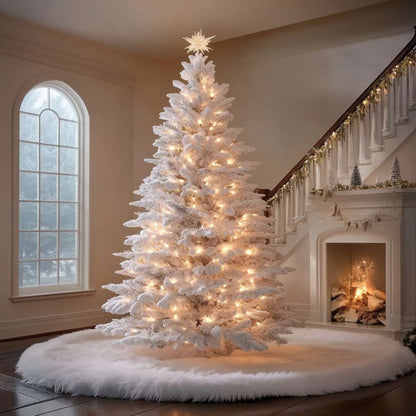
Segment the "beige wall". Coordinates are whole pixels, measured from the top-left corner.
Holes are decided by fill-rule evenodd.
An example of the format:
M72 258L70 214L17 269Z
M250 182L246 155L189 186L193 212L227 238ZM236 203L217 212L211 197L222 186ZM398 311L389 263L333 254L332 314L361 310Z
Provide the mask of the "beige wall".
M0 127L1 131L0 174L0 214L0 339L91 325L112 318L101 310L102 303L110 296L110 292L101 289L101 285L113 281L119 281L120 277L114 274L120 260L111 255L123 249L123 241L127 232L121 224L132 216L132 211L128 203L132 200L133 180L133 128L140 138L142 125L133 126L133 102L141 108L140 123L147 127L154 122L147 119L146 105L154 99L149 88L135 96L135 78L143 82L153 70L148 62L93 43L66 36L12 19L0 15ZM22 88L35 79L57 79L65 82L77 91L86 104L90 118L90 229L91 243L90 260L91 270L90 277L91 287L97 291L91 295L27 301L14 303L9 299L11 292L11 231L12 125L11 121L14 101Z
M388 64L412 36L416 6L415 1L394 1L346 13L217 43L213 45L212 57L216 65L218 82L230 83L230 96L237 97L231 110L235 116L234 125L244 127L243 140L257 148L251 158L262 162L254 175L254 182L261 187L274 187L279 181Z
M385 159L377 169L364 181L369 184L375 183L377 179L383 182L390 178L392 164L395 155L397 155L399 161L401 177L403 180L416 181L416 167L415 163L416 159L416 129L390 156Z

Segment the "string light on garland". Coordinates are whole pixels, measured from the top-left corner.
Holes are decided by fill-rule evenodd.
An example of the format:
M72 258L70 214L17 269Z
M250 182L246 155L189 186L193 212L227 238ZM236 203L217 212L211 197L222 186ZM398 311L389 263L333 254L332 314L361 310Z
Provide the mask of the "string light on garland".
M385 95L389 93L389 88L396 77L405 75L409 67L414 67L416 60L416 49L414 48L396 65L386 74L378 80L368 94L356 108L349 114L345 118L337 128L327 136L328 137L319 148L312 148L302 165L274 195L268 199L267 203L272 203L281 199L284 192L288 189L293 189L296 183L303 182L305 177L310 171L313 163L319 163L327 158L338 143L341 143L346 140L348 128L353 124L364 117L369 110L371 104L375 104L379 103L383 94ZM295 176L296 172L302 173L303 170L304 175Z

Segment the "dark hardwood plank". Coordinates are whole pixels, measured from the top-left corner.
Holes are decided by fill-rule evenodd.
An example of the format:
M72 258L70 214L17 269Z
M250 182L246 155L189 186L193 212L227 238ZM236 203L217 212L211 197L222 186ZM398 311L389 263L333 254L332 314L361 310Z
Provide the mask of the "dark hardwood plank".
M33 386L15 378L6 375L0 374L0 388L14 392L22 394L38 399L38 401L49 400L57 397L58 395L49 390L34 386Z
M112 415L129 416L135 414L139 414L162 406L167 404L155 402L140 400L114 399L98 398L94 398L93 400L86 403L81 407L88 408L91 412L91 414L104 415Z
M275 415L279 411L290 408L308 399L304 397L284 397L282 398L266 398L262 400L248 401L244 401L233 403L222 403L217 410L210 414L210 416L222 416L220 415L235 416L241 415L248 416L268 416Z
M220 405L216 403L161 403L161 405L151 410L145 412L142 416L196 416L211 415L213 411L220 407ZM135 413L136 414L142 415L142 413Z
M376 399L382 395L416 379L416 373L403 377L401 377L395 381L385 382L369 387L365 387L352 391L338 393L334 393L320 396L313 396L303 402L296 405L292 410L303 411L307 411L322 416L346 416L356 409L372 400Z
M0 412L12 410L20 407L29 405L38 402L38 399L22 394L14 392L0 388Z
M50 400L37 403L6 412L1 414L1 416L29 416L40 415L57 410L65 408L69 408L74 406L80 403L91 400L91 398L81 397L71 397L67 398L66 397L62 398Z
M402 416L412 416L416 415L416 380L412 380L412 381L396 388L362 406L358 409L348 414L348 416L366 416L370 415L385 416L399 415Z

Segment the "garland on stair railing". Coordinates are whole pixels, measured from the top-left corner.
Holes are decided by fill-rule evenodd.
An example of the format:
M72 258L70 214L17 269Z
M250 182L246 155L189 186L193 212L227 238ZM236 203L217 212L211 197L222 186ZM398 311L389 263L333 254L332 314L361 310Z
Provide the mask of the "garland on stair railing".
M296 169L287 181L275 191L273 195L267 199L268 204L280 199L285 191L292 189L295 185L303 183L306 176L309 175L313 163L320 162L328 157L334 146L339 142L343 142L346 138L347 127L358 119L363 118L371 105L379 102L381 98L382 93L387 93L388 88L396 77L404 75L410 66L414 66L416 62L416 49L413 47L405 56L402 60L385 73L374 82L370 91L360 103L343 120L339 122L338 127L328 134L328 138L318 147L314 147L309 151L300 167Z

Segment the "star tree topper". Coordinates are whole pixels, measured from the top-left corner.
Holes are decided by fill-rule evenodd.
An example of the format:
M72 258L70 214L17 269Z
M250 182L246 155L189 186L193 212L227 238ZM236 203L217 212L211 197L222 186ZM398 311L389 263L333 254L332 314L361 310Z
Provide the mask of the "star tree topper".
M190 44L185 48L189 54L194 52L197 53L199 52L204 53L210 51L211 49L208 45L210 42L215 36L207 37L209 38L205 37L202 33L201 29L198 31L194 32L194 34L190 37L191 38L187 37L182 38Z

